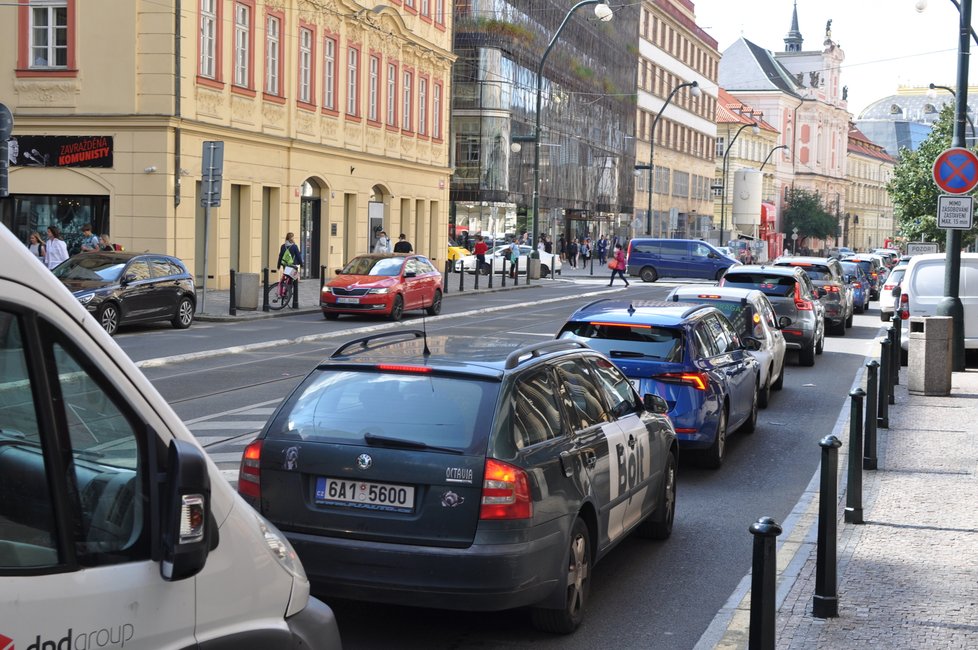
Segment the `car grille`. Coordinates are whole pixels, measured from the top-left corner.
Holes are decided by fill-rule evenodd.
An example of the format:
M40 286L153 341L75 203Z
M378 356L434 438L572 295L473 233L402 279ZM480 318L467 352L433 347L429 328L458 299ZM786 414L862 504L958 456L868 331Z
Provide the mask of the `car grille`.
M331 290L334 296L364 296L368 294L369 289L363 288L350 289L341 287L332 287Z

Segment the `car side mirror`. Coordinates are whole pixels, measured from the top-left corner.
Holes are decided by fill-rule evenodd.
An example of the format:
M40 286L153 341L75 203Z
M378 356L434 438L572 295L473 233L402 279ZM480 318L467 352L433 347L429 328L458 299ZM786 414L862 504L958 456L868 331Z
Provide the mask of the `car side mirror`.
M713 252L709 252L711 253L708 253L707 257L711 259L719 259L719 255Z
M778 320L779 329L784 329L788 327L792 324L792 319L786 316L781 316Z
M664 398L656 394L647 393L643 395L643 404L646 410L659 414L666 414L669 410L668 404Z
M403 274L405 278L412 278L417 276L417 273L414 271L407 271Z
M342 274L342 269L335 269L335 274L338 275Z
M168 452L166 483L162 495L162 559L160 567L161 577L167 581L176 581L194 576L203 569L211 546L211 538L216 532L211 514L211 497L210 478L204 453L194 443L178 440L171 440Z
M136 281L136 274L128 273L122 276L121 283L123 285L127 285L131 283Z
M896 298L899 298L901 293L901 286L900 284L896 284L891 291L891 295Z
M761 341L753 337L743 337L743 348L749 351L756 351L760 350L762 346Z

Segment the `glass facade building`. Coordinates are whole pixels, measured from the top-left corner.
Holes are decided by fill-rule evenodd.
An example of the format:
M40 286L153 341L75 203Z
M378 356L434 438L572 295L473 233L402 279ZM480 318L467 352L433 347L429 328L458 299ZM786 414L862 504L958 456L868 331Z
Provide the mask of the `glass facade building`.
M473 0L455 3L455 55L452 116L453 167L450 226L457 234L482 232L495 238L532 231L534 142L513 146L513 136L532 136L535 128L538 66L549 43L573 3L550 0ZM597 21L590 5L573 13L546 60L541 79L539 232L550 235L584 236L625 234L632 218L634 187L636 45L639 8L635 5L617 8L610 22Z

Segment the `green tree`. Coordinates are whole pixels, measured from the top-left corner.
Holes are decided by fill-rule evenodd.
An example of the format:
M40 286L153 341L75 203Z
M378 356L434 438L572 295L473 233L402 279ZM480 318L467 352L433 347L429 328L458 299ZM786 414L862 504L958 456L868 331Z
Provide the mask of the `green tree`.
M944 106L929 135L916 150L901 149L900 160L894 169L894 175L887 187L894 205L894 216L899 226L900 233L910 241L932 241L944 245L947 231L938 227L936 218L938 198L941 193L933 178L933 166L938 155L951 146L954 120L954 107L949 104ZM967 245L974 241L975 231L963 233L962 244Z
M836 236L838 231L838 222L836 217L823 206L817 193L802 189L789 188L782 217L783 231L790 236L794 228L798 229L799 239L809 238L824 239Z

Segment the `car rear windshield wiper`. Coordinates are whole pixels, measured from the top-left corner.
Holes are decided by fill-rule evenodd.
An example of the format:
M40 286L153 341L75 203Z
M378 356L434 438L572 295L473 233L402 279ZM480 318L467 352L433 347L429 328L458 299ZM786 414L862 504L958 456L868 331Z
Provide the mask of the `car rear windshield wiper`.
M397 448L439 451L460 455L463 453L461 450L428 444L422 441L409 440L378 435L368 432L363 435L366 443L373 446L381 446Z
M611 350L609 354L612 357L644 358L648 357L657 358L655 355L649 355L639 352L619 350Z

